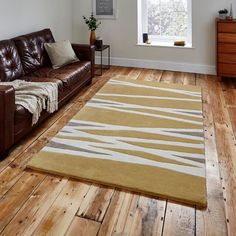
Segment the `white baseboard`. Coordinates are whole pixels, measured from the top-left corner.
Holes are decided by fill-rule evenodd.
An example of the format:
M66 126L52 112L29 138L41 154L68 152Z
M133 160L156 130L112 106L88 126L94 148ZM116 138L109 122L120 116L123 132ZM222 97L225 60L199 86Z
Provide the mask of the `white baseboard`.
M186 72L195 73L207 74L216 75L216 67L212 65L191 64L189 63L180 63L169 61L159 61L151 60L133 59L125 58L111 57L111 65L117 66L132 67L142 68L155 69ZM96 63L99 64L100 62L100 57L96 55ZM103 60L105 64L107 63L108 59L107 57L104 57Z

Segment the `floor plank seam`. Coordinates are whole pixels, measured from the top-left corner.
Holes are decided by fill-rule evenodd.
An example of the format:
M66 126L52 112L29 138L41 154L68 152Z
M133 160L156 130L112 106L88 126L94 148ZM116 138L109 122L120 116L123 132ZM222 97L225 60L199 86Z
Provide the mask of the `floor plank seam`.
M165 235L164 234L164 230L166 217L167 211L168 200L166 200L165 208L163 220L161 234L161 236Z

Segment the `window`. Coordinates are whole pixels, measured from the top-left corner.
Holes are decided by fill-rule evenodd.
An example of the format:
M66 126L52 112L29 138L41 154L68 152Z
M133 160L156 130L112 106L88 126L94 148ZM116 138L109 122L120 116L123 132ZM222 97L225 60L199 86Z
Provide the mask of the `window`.
M191 4L191 0L138 0L138 43L143 43L143 39L142 37L143 33L148 33L150 41L154 44L167 45L173 45L174 40L185 40L187 46L192 46L192 29Z

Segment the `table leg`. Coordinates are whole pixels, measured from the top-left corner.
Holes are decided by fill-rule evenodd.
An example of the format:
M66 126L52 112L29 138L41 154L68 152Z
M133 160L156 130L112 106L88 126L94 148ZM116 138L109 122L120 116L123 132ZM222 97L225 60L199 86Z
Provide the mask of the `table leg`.
M101 76L103 72L103 53L101 49Z
M108 69L110 69L110 47L109 45L108 52Z

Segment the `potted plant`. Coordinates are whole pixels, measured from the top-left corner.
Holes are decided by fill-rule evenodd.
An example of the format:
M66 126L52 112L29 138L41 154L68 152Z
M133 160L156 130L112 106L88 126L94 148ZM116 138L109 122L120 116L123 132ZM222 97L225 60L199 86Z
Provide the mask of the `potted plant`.
M228 10L226 9L222 9L224 10L221 10L217 13L219 13L219 19L226 19L228 12Z
M98 27L101 23L102 22L98 22L98 20L94 17L93 13L90 14L92 15L88 18L84 16L83 17L83 18L85 22L88 26L89 30L91 31L90 38L90 44L93 45L95 44L96 38L96 32L95 32Z

